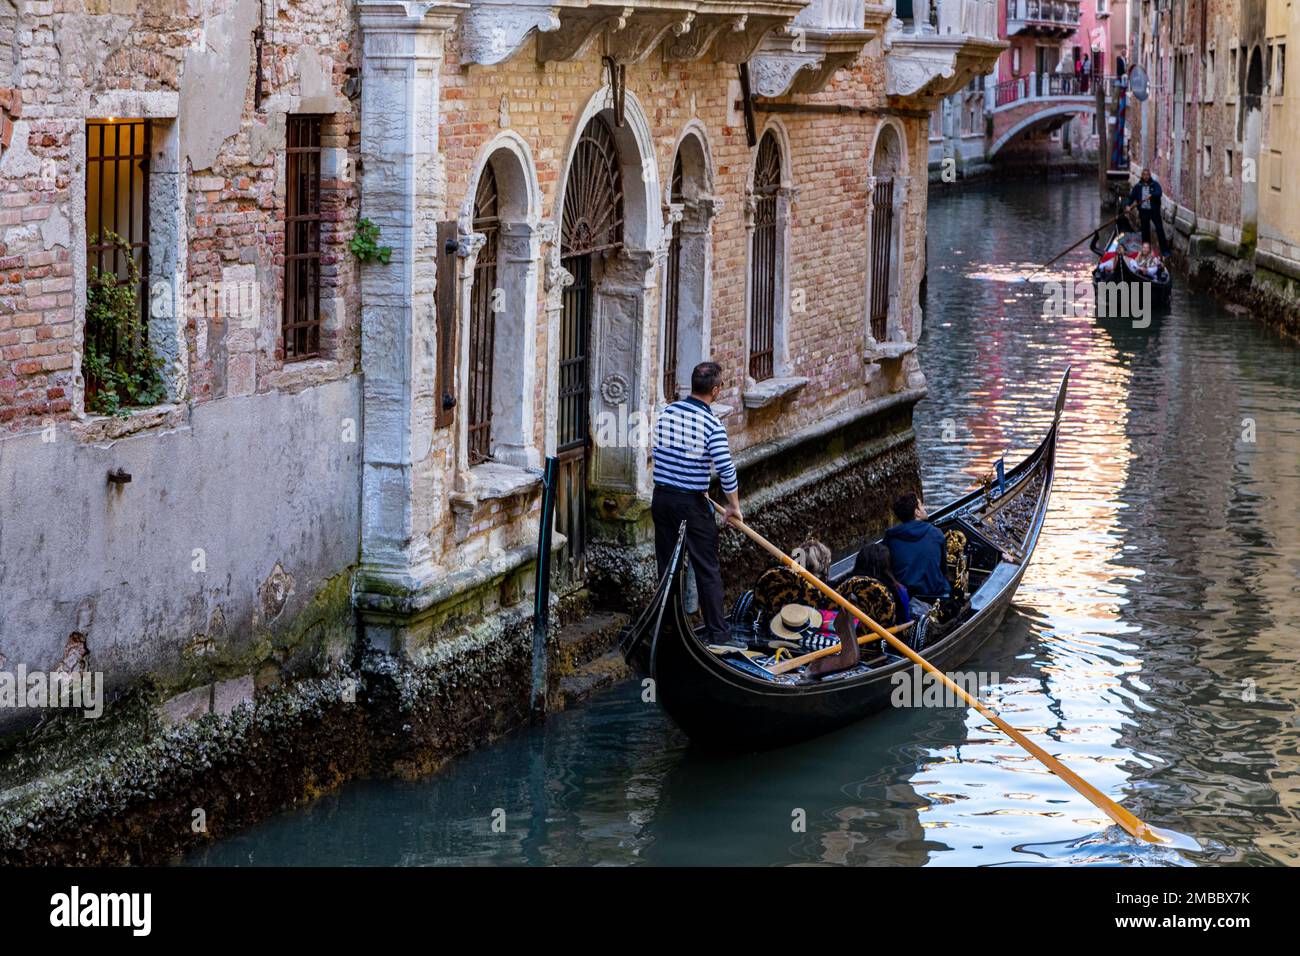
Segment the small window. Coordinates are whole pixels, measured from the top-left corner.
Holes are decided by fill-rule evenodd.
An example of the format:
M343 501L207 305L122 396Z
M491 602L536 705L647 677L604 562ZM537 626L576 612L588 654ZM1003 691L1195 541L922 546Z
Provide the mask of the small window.
M1212 172L1212 146L1209 142L1203 145L1203 176L1210 176Z
M1270 188L1276 192L1281 192L1282 188L1282 175L1283 155L1281 151L1277 150L1271 150L1269 156L1269 170Z
M321 139L322 117L318 115L292 115L287 118L284 307L283 316L283 350L286 363L320 356L320 247L321 225Z
M1283 96L1285 92L1286 50L1286 43L1279 43L1276 48L1274 87L1274 95L1279 98Z
M1226 147L1224 155L1224 178L1231 181L1234 167L1234 150Z
M148 307L151 124L143 119L89 121L86 126L86 159L87 315L82 367L85 380L85 406L93 412L113 412L120 406L152 404L161 399L157 377L149 366ZM125 294L135 294L135 307L114 308ZM116 379L130 384L114 384Z

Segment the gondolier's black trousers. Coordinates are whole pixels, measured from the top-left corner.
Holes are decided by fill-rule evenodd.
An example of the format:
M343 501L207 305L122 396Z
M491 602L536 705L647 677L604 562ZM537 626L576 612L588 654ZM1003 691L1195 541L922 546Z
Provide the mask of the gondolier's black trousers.
M655 485L651 508L655 531L656 558L660 577L664 574L672 556L681 522L686 521L685 545L695 576L701 612L712 643L723 643L731 638L724 611L722 582L718 560L718 531L713 509L703 493Z
M1163 226L1163 220L1158 210L1144 209L1139 209L1140 229L1143 241L1150 242L1150 228L1154 225L1158 240L1159 249L1162 257L1169 255L1168 243Z

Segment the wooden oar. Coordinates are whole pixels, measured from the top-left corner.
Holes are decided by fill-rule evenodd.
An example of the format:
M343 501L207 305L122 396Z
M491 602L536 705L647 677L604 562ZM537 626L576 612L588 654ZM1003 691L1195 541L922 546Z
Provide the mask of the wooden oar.
M779 663L769 668L770 672L775 675L780 675L820 658L839 652L842 645L838 642L829 646ZM894 634L898 634L910 628L914 622L908 622L887 629ZM874 634L868 633L857 638L857 644L862 645L878 639Z
M806 580L842 608L852 614L879 637L887 641L899 652L940 680L946 687L996 726L1050 770L1097 807L1133 837L1152 843L1166 842L1139 818L1102 793L973 697L951 679L830 587L740 520L733 518L726 522L741 531L767 551ZM709 498L714 508L725 516L724 509Z
M1085 236L1045 263L1034 270L1025 280L1027 282L1032 280L1034 276L1043 271L1087 240L1094 234L1118 221L1126 213L1122 212L1110 220L1101 224L1094 229L1089 231Z

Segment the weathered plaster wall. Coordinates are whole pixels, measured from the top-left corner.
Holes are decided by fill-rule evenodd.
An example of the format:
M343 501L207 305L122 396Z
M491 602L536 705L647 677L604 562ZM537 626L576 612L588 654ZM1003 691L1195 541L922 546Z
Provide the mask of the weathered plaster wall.
M72 634L82 634L89 653L85 668L103 672L109 689L120 689L141 675L154 674L174 688L258 672L267 681L287 670L339 658L350 639L347 583L341 590L343 607L315 617L310 612L322 589L356 563L359 531L359 380L356 376L292 394L274 393L199 405L186 420L164 431L93 445L78 444L65 426L0 440L0 666L51 670L62 660ZM129 484L109 485L105 476L120 467L133 476ZM0 712L0 726L14 715Z

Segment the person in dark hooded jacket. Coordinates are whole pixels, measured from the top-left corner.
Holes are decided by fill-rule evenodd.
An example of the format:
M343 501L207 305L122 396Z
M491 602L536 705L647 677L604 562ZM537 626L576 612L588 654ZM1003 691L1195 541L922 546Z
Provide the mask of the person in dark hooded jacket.
M945 536L939 529L927 521L927 513L922 502L916 494L909 493L898 497L893 506L893 511L900 523L886 530L885 541L888 546L895 576L904 586L909 594L933 598L948 597L950 590L945 574Z

